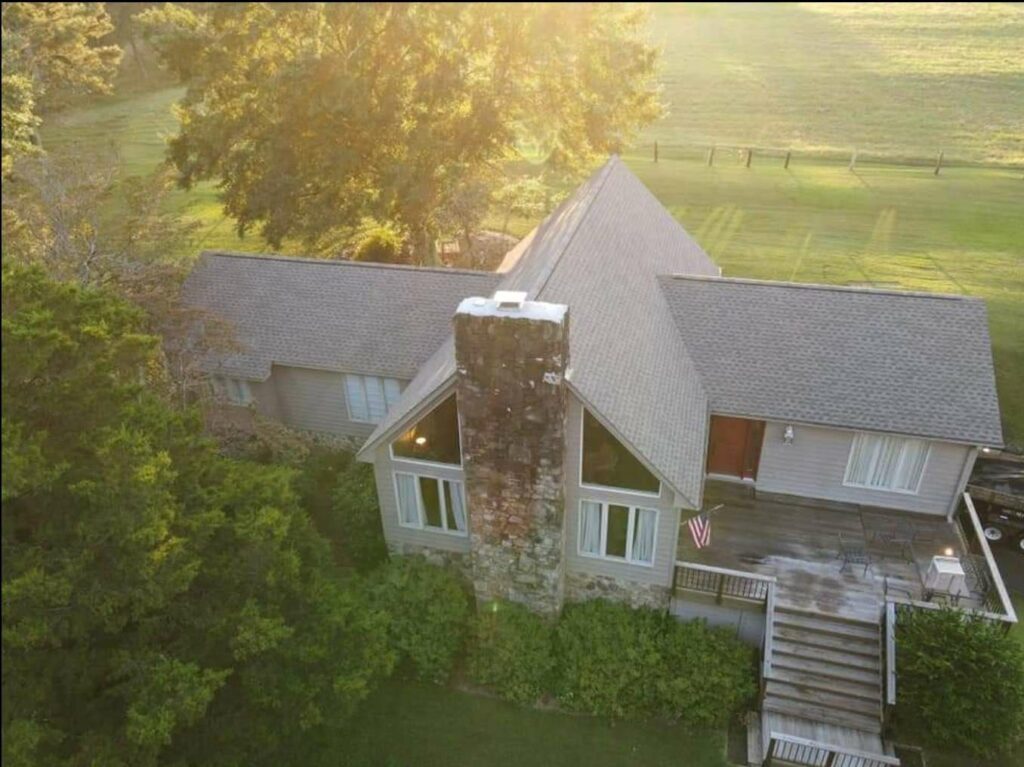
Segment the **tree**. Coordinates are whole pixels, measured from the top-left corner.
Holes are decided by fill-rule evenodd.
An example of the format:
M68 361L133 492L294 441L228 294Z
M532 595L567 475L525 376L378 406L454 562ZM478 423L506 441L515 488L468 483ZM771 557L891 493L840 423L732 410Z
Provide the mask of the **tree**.
M657 52L645 40L645 12L632 6L611 4L262 4L216 3L205 12L171 4L140 16L162 60L189 86L180 105L181 125L168 150L186 188L206 178L220 181L225 207L242 232L256 226L273 245L293 236L315 244L331 229L355 226L364 216L394 222L409 231L415 260L429 261L446 216L480 217L457 196L469 185L494 176L525 140L542 148L547 168L560 173L577 173L601 155L621 149L639 129L661 113L654 79Z
M392 663L384 617L367 605L362 593L337 577L324 540L316 535L297 501L290 470L222 458L202 435L197 413L170 408L159 396L161 371L157 339L145 333L144 313L107 291L50 280L39 267L5 266L3 277L2 398L3 412L2 539L3 619L3 744L5 765L149 765L171 761L211 764L277 764L283 752L319 728L344 718Z
M80 93L108 93L122 53L118 46L103 43L113 28L103 3L48 3L2 3L3 66L3 173L8 176L12 159L29 152L40 143L36 129L40 121L39 114L65 105Z

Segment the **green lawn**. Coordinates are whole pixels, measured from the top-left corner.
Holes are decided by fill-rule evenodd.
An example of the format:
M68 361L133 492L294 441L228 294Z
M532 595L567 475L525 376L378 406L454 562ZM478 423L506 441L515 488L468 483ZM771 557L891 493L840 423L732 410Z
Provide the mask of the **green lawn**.
M644 141L683 144L730 144L817 149L862 150L928 158L941 149L951 158L1024 162L1024 8L1019 4L757 4L657 4L651 30L664 49L663 89L670 114L646 132Z
M681 767L725 767L725 732L690 733L678 727L652 723L628 723L521 708L501 701L472 695L437 686L391 680L378 689L361 707L351 725L337 735L336 743L314 745L314 750L325 749L338 756L337 764L349 767L449 767L453 765L486 765L490 767L549 767L586 765L590 767Z

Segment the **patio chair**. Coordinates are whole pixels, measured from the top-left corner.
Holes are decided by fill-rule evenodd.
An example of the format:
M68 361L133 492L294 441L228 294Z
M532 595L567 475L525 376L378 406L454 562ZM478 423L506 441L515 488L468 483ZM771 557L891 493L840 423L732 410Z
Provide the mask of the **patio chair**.
M852 565L863 565L863 575L866 575L872 565L872 559L863 541L859 540L853 541L845 538L841 532L839 534L839 557L843 563L839 572L845 572L848 567Z

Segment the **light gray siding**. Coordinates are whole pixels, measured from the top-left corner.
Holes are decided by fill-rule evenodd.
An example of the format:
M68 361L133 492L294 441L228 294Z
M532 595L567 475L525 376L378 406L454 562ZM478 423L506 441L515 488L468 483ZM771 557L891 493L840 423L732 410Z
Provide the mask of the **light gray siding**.
M269 379L265 381L249 381L248 384L254 400L257 411L264 416L276 420L282 420L276 389L274 383Z
M628 580L636 582L666 586L671 584L675 559L680 515L679 509L673 507L674 493L662 482L661 497L656 498L611 490L586 488L580 485L580 478L582 405L576 397L570 397L568 414L565 474L566 492L566 503L564 529L566 571ZM658 522L653 566L633 565L585 556L578 553L579 506L582 499L658 509Z
M447 479L463 480L463 470L459 467L446 467L392 459L390 455L389 444L385 443L376 450L374 462L375 477L385 539L391 549L400 549L403 545L422 546L449 551L468 553L470 549L469 537L428 530L410 528L400 525L393 472L402 471ZM470 514L469 525L473 521Z
M919 491L916 495L912 494L844 486L843 481L855 432L829 428L795 425L795 439L789 446L783 442L784 423L767 422L757 481L757 491L796 495L836 501L934 514L946 514L958 495L965 463L974 452L969 446L937 441L932 441Z
M350 419L346 400L344 374L336 372L286 366L274 365L269 379L260 386L274 389L276 412L271 415L289 426L300 430L318 432L352 438L360 443L366 439L374 429L375 424L355 422ZM263 402L260 398L260 411L264 412Z

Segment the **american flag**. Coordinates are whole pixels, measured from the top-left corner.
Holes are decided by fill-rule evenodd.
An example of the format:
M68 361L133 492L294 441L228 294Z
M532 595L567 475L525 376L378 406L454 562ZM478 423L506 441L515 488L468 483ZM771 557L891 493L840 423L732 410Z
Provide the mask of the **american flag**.
M706 511L689 519L687 524L694 543L697 549L701 549L710 545L711 539L711 526L710 515Z

